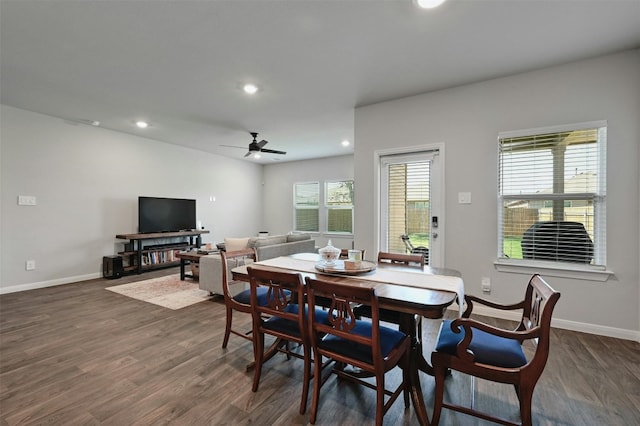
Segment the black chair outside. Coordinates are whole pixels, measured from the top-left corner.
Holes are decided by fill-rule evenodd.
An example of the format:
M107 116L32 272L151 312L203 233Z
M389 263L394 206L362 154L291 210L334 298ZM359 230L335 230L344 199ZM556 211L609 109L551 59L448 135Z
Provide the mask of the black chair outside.
M524 300L511 305L502 305L469 295L465 296L467 307L461 319L443 321L435 349L431 357L436 382L432 425L438 425L442 407L502 424L513 425L518 424L490 413L482 412L470 407L443 402L445 378L449 370L455 370L471 376L502 383L513 384L519 400L521 421L523 426L530 426L532 422L531 404L535 386L543 371L549 355L551 320L553 310L561 294L552 289L537 273L530 280L526 289ZM509 310L523 309L520 323L514 331L500 329L469 318L472 312L474 302L496 309ZM531 341L535 346L535 352L528 360L521 345L525 341Z
M307 297L311 316L309 322L311 343L314 354L314 382L310 420L311 425L315 423L319 408L320 388L332 374L376 390L376 425L382 425L384 415L402 392L404 396L405 408L409 407L410 390L409 361L410 337L400 331L380 326L378 300L374 289L351 286L307 278ZM385 389L385 373L398 366L403 369L403 381L393 390ZM329 298L331 302L328 311L328 324L320 322L316 319L315 297ZM346 363L375 376L375 385L350 374L341 368ZM351 308L355 303L371 306L372 319L358 319ZM335 364L330 373L322 377L323 357L333 360Z
M522 237L521 246L524 259L544 260L579 263L590 263L593 258L594 252L594 246L590 237L583 224L578 222L564 221L543 221L534 224L526 230Z

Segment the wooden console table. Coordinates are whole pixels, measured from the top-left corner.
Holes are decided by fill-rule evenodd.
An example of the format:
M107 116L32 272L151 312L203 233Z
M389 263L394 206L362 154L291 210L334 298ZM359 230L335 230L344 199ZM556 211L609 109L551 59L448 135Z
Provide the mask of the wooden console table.
M185 270L187 262L192 263L199 264L200 257L206 256L210 254L216 254L220 252L203 253L199 253L192 251L190 252L181 252L176 255L180 260L180 279L184 281L186 277L197 278L193 274L187 275Z
M115 238L129 240L131 246L129 249L118 253L129 260L128 265L124 270L133 271L139 274L145 270L178 265L180 260L177 256L177 251L183 251L195 247L199 248L202 244L201 237L202 234L208 234L209 230L194 230L188 231L149 233L118 234ZM149 246L144 246L143 241L166 239L169 238L182 238L183 241L172 243L160 244ZM143 265L143 255L148 255L151 261Z

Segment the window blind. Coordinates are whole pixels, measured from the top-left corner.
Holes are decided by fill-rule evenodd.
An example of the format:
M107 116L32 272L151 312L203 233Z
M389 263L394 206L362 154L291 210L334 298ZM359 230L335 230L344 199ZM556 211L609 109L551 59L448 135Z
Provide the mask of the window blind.
M503 258L560 262L580 263L604 266L606 255L606 172L606 122L596 122L550 128L499 134L499 238L498 257Z
M430 173L430 167L433 156L438 154L437 150L432 151L382 157L381 162L383 173L383 194L382 198L385 205L383 231L383 238L386 243L386 250L392 252L407 253L407 247L401 236L407 234L414 246L429 247L430 229Z
M294 184L294 207L295 231L314 232L319 232L319 209L320 189L319 182L307 182L305 183L298 183Z

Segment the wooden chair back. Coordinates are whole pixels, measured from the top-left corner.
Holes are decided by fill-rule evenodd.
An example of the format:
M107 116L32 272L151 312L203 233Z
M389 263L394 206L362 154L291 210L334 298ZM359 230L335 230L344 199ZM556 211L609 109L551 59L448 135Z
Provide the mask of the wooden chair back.
M310 321L312 332L311 341L315 340L316 346L323 355L336 359L342 356L322 349L319 345L320 336L333 335L352 342L370 347L372 352L372 359L381 361L380 350L379 317L379 309L377 297L373 288L349 286L319 280L307 279L308 304L311 315ZM369 306L372 313L371 317L372 331L371 336L354 335L353 330L359 321L353 311L353 307L361 304ZM329 323L324 324L314 320L313 311L316 305L315 297L321 297L329 301L327 308ZM371 365L357 365L361 368L371 370Z
M306 336L306 316L303 309L293 311L288 308L291 303L306 303L304 282L300 273L296 273L256 268L249 266L247 270L250 279L252 312L254 317L254 328L262 326L262 318L278 317L292 322L302 335ZM261 287L266 289L266 304L258 304L258 291ZM282 333L282 338L289 338L290 334ZM269 333L277 336L279 332L270 330Z
M396 253L384 252L380 251L378 254L378 262L385 262L393 264L401 264L409 266L411 265L418 266L424 269L425 263L425 259L424 254L418 253L414 254L400 253Z
M223 294L226 304L228 300L231 304L235 302L233 298L235 294L232 290L232 286L239 284L247 284L242 281L232 281L231 270L236 267L255 262L257 259L255 248L249 248L230 252L220 251L222 270Z

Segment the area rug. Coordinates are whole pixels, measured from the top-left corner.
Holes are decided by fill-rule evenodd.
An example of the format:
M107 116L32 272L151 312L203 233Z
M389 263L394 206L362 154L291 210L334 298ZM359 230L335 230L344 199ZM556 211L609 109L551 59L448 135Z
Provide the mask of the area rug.
M107 290L129 297L157 305L174 310L180 309L212 298L208 291L199 289L198 284L191 281L181 281L178 274L110 287L105 288Z

